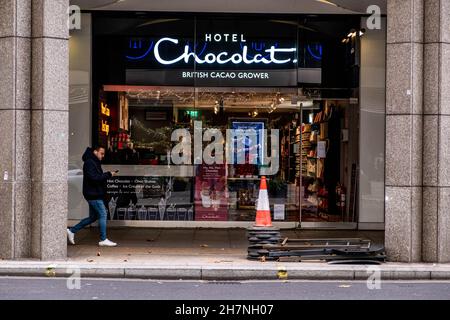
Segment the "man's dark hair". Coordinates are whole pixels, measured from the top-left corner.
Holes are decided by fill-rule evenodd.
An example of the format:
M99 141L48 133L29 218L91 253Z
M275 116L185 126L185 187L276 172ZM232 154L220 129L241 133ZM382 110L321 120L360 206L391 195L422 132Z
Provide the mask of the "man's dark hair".
M101 149L105 149L106 151L106 148L102 145L94 145L92 148L93 151L99 151Z

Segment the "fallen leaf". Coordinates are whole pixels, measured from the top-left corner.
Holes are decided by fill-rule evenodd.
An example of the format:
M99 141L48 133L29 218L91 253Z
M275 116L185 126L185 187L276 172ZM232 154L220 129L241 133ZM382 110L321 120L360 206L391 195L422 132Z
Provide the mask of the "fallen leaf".
M149 254L153 253L151 252L153 251L148 251Z
M54 271L53 267L48 267L45 273L46 275L46 276L50 277L54 277L56 274L55 269Z
M260 257L260 261L263 262L267 261L266 260L266 258L267 257L264 256Z
M92 259L88 259L87 262L94 262L94 260Z
M278 270L277 274L278 278L278 279L282 280L280 279L287 279L288 277L288 273L286 269L284 267L280 267Z
M154 239L148 239L145 241L149 242L153 242L156 240Z
M123 262L127 262L129 261L125 259L124 261L123 259Z
M203 244L199 247L205 247L205 248L209 246L207 244Z
M101 253L99 252L97 252L97 256L101 256Z

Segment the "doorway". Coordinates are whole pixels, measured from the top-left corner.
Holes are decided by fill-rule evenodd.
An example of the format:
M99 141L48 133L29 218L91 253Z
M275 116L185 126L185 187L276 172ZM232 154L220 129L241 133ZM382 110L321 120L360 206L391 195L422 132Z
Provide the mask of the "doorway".
M358 206L357 202L358 196L359 138L359 105L352 103L352 99L316 99L312 105L301 105L301 180L300 184L301 216L301 228L328 228L355 229L357 225Z

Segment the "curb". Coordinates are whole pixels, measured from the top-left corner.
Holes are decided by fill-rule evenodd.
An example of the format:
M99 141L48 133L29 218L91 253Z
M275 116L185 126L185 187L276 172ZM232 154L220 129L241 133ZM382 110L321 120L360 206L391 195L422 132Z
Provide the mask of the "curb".
M369 269L364 266L356 266L338 267L326 265L322 267L310 266L285 266L267 265L259 267L242 267L238 266L222 267L198 266L131 266L83 265L77 267L81 277L94 278L146 279L159 280L196 280L215 281L278 280L345 280L349 281L356 280L366 280L377 271L383 280L450 280L450 266L440 267L403 267L383 266L378 269ZM18 265L0 265L0 276L13 277L44 277L67 278L77 275L73 268L74 264L53 264L49 268L49 264L29 265Z

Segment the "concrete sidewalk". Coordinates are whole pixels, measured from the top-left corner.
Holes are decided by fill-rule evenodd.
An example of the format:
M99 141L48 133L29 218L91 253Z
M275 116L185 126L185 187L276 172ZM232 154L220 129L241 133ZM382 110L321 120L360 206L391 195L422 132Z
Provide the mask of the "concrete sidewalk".
M48 276L67 277L71 275L73 267L79 268L83 277L166 279L221 280L252 280L256 279L275 280L279 279L332 280L366 280L369 276L369 266L359 265L330 265L324 262L268 262L250 261L246 259L247 243L245 229L156 229L118 228L109 230L108 238L119 243L117 248L99 248L97 245L98 231L94 228L81 231L76 237L77 245L68 247L68 261L50 261L46 262L29 260L19 261L0 261L0 276ZM450 264L413 264L387 263L379 266L382 279L389 280L409 280L450 279ZM359 237L371 239L375 243L383 243L383 232L340 231L328 230L324 231L282 230L282 236L292 238L314 238Z

